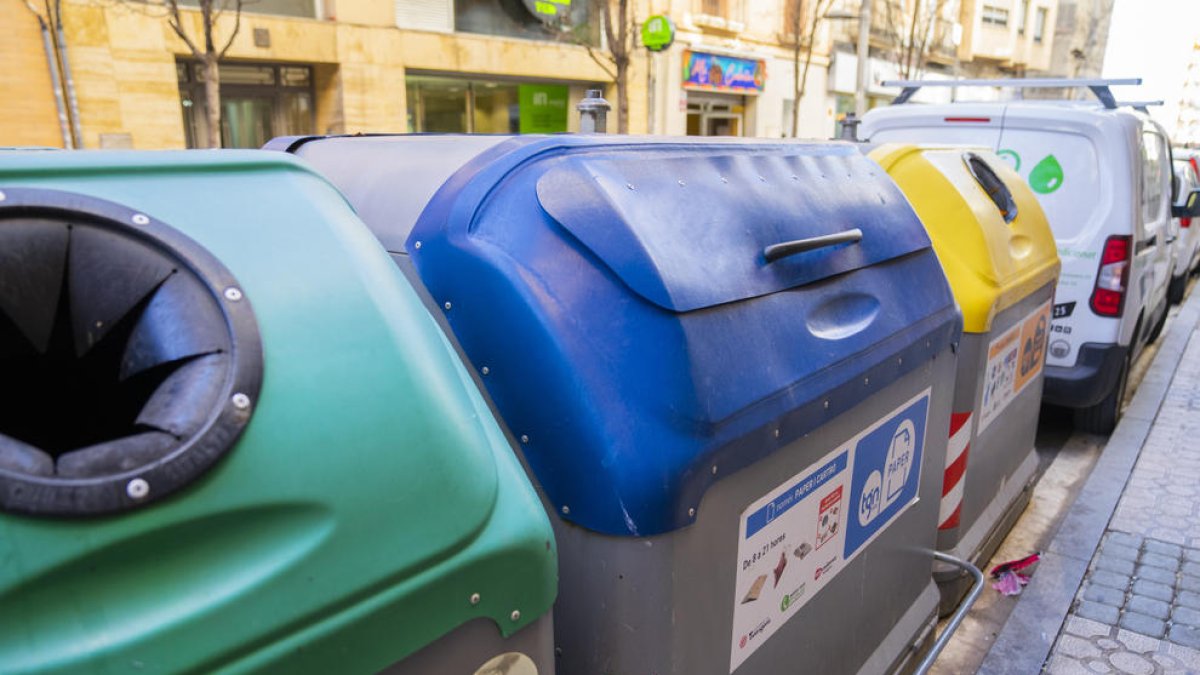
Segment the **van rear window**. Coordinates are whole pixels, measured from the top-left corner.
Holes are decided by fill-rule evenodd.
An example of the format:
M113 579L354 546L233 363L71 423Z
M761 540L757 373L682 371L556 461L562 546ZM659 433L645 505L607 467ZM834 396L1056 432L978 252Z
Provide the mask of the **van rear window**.
M1103 179L1096 149L1087 136L1065 132L1048 132L1031 129L1006 127L1002 133L996 152L1027 181L1045 212L1057 240L1073 239L1086 230L1103 226L1104 218L1100 215L1112 207L1113 190L1122 188Z

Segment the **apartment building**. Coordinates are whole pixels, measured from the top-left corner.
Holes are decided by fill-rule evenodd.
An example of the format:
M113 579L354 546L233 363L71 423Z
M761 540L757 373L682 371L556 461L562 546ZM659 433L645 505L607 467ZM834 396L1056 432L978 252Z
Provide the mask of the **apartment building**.
M1055 38L1054 29L1060 0L871 0L871 20L867 91L869 107L888 103L899 91L881 85L885 80L1020 77L1034 70L1049 68ZM838 116L853 109L856 84L858 20L862 6L861 0L837 0L830 11L833 48L831 58L830 91ZM915 100L927 102L947 102L961 93L949 88L931 88L920 91ZM969 93L974 98L998 96L999 92L984 90Z
M574 105L590 87L612 90L611 74L594 55L600 34L587 0L556 0L553 7L572 12L578 25L592 28L566 33L520 5L487 0L259 0L246 3L237 35L220 67L222 142L225 147L256 147L271 137L287 134L426 131L497 133L572 131L578 126ZM181 148L202 146L206 130L203 74L187 45L168 27L162 7L154 2L69 0L62 1L62 53L44 49L38 20L22 0L0 0L0 58L7 66L0 75L0 145L65 146L74 127L80 134L74 145L89 148ZM66 57L76 104L64 95L65 114L59 115L50 60ZM632 90L630 98L630 131L645 132L647 119L645 91ZM201 17L182 0L184 21L197 36ZM231 33L235 14L228 10L217 23L218 39ZM646 78L645 59L638 55L631 68L631 78Z
M1192 148L1200 148L1200 42L1195 42L1189 52L1187 67L1180 91L1177 116L1172 139L1176 145Z

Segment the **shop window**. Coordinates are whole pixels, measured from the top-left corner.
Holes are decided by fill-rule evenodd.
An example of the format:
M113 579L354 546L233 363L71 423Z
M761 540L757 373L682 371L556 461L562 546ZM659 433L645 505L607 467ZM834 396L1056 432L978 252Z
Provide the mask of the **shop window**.
M250 2L244 2L242 12L253 13L311 18L318 18L318 0L254 0ZM199 8L199 0L178 0L180 7Z
M1009 13L1008 9L991 5L984 5L982 8L981 19L983 24L988 24L1000 27L1004 27L1008 25Z
M221 111L221 146L228 148L258 148L275 136L312 134L315 128L315 112L311 68L304 66L286 66L266 64L240 64L222 63L220 67ZM186 139L189 148L203 147L208 127L204 107L205 98L203 68L195 62L178 62L177 67Z
M590 0L454 0L454 21L455 31L540 40L548 40L592 46L599 46L600 28L599 21L592 21L589 10Z
M1021 0L1019 4L1018 27L1018 35L1025 35L1027 24L1027 19L1029 11L1029 0Z
M408 131L414 132L461 133L554 133L568 131L570 86L550 83L489 81L415 75L406 78L406 97L408 116Z

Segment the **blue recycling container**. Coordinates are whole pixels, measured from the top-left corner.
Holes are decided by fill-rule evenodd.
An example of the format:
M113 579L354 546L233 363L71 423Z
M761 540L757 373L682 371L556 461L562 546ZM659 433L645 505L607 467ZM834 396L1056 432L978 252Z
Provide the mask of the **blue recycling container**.
M271 145L305 157L337 185L398 263L417 283L502 418L554 519L560 558L560 591L554 615L559 673L678 673L879 672L909 667L931 634L939 598L931 570L961 318L922 223L887 174L850 144L579 136L531 137L383 136L279 139Z

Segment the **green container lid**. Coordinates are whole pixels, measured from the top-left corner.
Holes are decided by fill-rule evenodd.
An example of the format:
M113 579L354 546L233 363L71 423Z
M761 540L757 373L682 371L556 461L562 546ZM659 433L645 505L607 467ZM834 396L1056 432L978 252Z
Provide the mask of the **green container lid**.
M490 617L506 637L549 611L557 589L556 553L549 522L525 474L463 367L401 273L333 187L288 155L264 152L194 151L186 152L0 152L0 192L35 188L69 192L122 205L175 229L207 250L236 278L255 316L262 346L262 380L248 423L232 447L196 479L157 501L94 517L0 513L0 670L8 672L204 672L216 670L327 673L373 671L403 658L473 618Z

